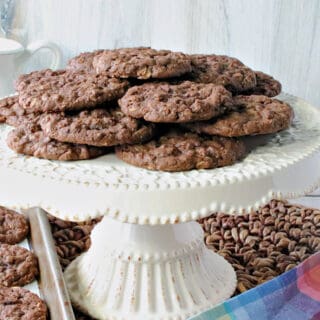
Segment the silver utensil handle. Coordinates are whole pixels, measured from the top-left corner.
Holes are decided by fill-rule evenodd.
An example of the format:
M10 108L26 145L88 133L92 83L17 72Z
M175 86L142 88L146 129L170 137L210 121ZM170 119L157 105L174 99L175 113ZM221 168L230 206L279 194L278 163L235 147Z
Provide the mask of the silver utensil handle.
M39 285L41 293L48 306L51 320L75 320L75 318L67 289L60 264L57 256L49 222L45 211L39 208L33 208L24 211L29 219L31 231L31 244L34 251L38 258L40 271L40 281Z

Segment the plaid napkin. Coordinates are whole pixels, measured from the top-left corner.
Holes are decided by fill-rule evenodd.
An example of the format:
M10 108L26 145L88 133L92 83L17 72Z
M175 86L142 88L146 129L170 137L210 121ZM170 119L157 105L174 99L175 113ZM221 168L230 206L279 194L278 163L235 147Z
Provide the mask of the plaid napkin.
M291 320L320 320L320 252L318 252L293 269L276 278L231 299L211 309L191 318L193 320Z

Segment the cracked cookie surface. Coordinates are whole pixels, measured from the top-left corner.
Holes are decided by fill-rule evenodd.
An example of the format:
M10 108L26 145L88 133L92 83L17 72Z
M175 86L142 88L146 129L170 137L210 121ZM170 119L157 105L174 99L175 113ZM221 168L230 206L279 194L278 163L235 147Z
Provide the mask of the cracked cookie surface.
M69 70L83 70L87 72L95 72L95 70L93 66L93 59L105 50L95 50L97 51L89 52L85 52L81 53L77 56L70 59L67 63L66 69Z
M32 282L38 274L38 265L37 260L34 254L30 251L24 248L17 245L0 244L0 286L8 287L17 286L23 286L27 284Z
M243 94L248 95L264 95L269 97L273 97L276 96L281 93L281 89L282 89L281 83L269 75L259 71L255 71L257 82L257 83L255 87L245 92L243 92Z
M29 227L26 219L23 215L16 212L8 209L4 207L0 206L0 243L15 244L20 242L25 239L29 232Z
M235 58L221 55L191 55L192 63L192 70L191 77L193 81L201 83L212 83L218 85L222 85L232 92L239 92L248 90L256 86L256 77L255 72L243 64L242 62Z
M37 128L32 130L22 127L15 129L8 134L7 141L8 146L17 153L32 156L49 160L72 161L83 160L95 158L105 154L109 151L105 148L99 148L91 146L74 144L61 142L54 140L46 136L42 131Z
M0 288L0 319L13 320L47 320L47 307L45 303L35 294L23 288L16 287L8 288L2 287L4 288Z
M93 58L93 65L95 68L97 73L105 73L112 77L121 78L154 79L160 79L176 77L191 71L191 62L189 57L183 53L166 50L157 50L146 47L139 47L137 48L126 48L111 50L106 50Z
M127 81L107 77L106 75L101 75L79 71L61 70L59 71L41 71L30 74L28 80L24 80L24 84L20 83L23 89L19 91L19 104L31 113L56 112L70 110L78 110L86 108L93 108L102 103L120 98L125 92L128 85Z
M145 144L128 146L130 145L116 147L116 155L122 160L130 164L147 169L152 170L168 171L172 172L179 171L185 171L195 169L210 169L230 165L244 157L246 153L245 146L241 141L234 139L219 137L206 137L191 133L175 131L176 132L170 132L160 137Z
M154 125L139 119L135 119L126 115L117 107L106 109L99 109L82 111L78 114L71 115L59 114L52 114L44 115L40 122L43 131L48 136L59 141L98 146L112 146L122 144L128 144L141 143L152 138L154 131Z
M48 78L56 76L63 75L65 72L65 70L60 70L44 69L42 70L34 71L29 73L20 75L16 81L15 82L15 90L19 92L26 89L33 84L38 82L39 81L44 78Z
M234 101L235 109L220 118L208 121L186 124L185 126L195 132L221 136L232 137L274 133L286 129L291 125L293 117L293 109L286 103L276 99L272 99L265 96L257 95L252 95L250 96L235 96Z
M18 101L18 97L16 96L12 96L14 97L8 97L0 100L0 123L5 123L7 119L7 117L11 115L11 111L17 103Z
M26 109L22 108L19 104L18 99L18 95L13 97L9 97L4 99L0 101L0 123L5 123L9 125L14 127L25 126L32 126L39 121L41 115L32 113L28 113Z
M162 82L158 83L148 83L130 88L124 96L119 101L119 105L124 113L135 118L143 118L148 121L153 122L161 122L172 123L187 122L201 120L207 120L224 113L232 101L230 92L226 90L223 86L219 86L212 84L207 84L195 83L187 81L177 84L171 84Z

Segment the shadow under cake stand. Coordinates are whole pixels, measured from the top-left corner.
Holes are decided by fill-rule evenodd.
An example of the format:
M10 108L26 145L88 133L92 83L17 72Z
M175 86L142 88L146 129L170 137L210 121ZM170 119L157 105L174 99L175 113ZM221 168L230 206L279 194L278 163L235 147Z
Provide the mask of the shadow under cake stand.
M247 139L249 145L264 144L256 148L241 162L229 167L210 170L197 170L175 173L156 172L132 167L116 159L112 154L95 160L69 163L42 160L18 155L7 148L5 140L9 127L0 125L0 204L16 208L41 207L59 218L80 221L104 215L103 221L92 231L92 247L69 265L64 274L73 302L86 312L98 319L183 319L207 309L231 296L236 288L236 275L231 265L221 257L206 248L203 239L203 231L195 220L208 216L211 212L221 211L233 214L241 214L252 211L272 199L293 198L310 192L319 185L320 171L320 112L299 98L283 94L281 98L289 102L295 110L295 121L290 129L272 136L265 141L260 137Z

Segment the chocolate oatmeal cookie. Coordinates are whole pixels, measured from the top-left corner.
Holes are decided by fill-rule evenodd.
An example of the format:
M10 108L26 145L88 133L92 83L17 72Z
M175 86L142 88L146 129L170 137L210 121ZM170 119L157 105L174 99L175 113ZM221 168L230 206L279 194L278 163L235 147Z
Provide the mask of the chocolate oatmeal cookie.
M17 92L20 92L27 89L30 85L31 88L33 86L44 78L49 79L53 77L56 77L65 73L65 70L58 70L44 69L42 70L34 71L30 73L26 74L23 74L19 76L15 83L15 88Z
M8 288L0 288L0 320L47 320L47 307L45 303L35 294L23 288L16 287Z
M185 171L193 169L210 169L230 165L244 157L246 153L244 144L240 141L234 139L218 137L203 137L193 133L177 132L170 132L157 139L141 145L128 145L116 147L116 155L122 160L130 164L147 169L153 170L170 171Z
M203 83L211 83L225 86L229 90L233 92L243 92L256 86L256 76L254 72L237 59L231 57L219 55L191 55L192 63L192 68L191 79L196 82Z
M16 212L0 206L0 243L15 244L20 242L25 239L29 232L29 227L26 219L23 215Z
M242 94L247 95L264 95L269 97L273 97L276 96L281 93L281 91L282 87L280 82L276 80L271 76L262 72L256 71L255 73L256 75L257 83L255 87L247 91L242 93Z
M29 78L27 86L25 83L23 90L19 91L19 104L24 108L33 113L58 112L68 110L78 110L86 108L93 108L102 103L120 98L125 92L129 82L107 77L108 76L89 73L81 71L54 71L45 77L40 70L39 75L35 74Z
M17 102L17 96L11 96L13 97L8 97L0 100L0 123L5 123L7 118L8 114L10 114L13 107Z
M154 125L125 115L117 106L109 109L98 109L82 111L78 114L66 115L62 113L58 114L48 114L43 116L40 122L42 129L47 136L58 141L97 146L112 146L122 144L130 144L141 143L152 138L154 130Z
M184 125L193 131L200 133L205 133L211 135L218 135L228 137L233 137L249 135L253 135L274 133L288 128L292 122L293 116L293 109L286 103L276 99L272 99L265 96L252 95L250 96L238 96L234 97L235 110L228 113L220 118L204 122L197 122Z
M81 53L77 56L69 60L66 67L67 70L83 70L87 72L95 72L95 70L93 66L93 59L105 50L97 50L92 52L87 52Z
M24 248L17 245L0 244L0 286L8 287L17 286L23 286L33 281L39 273L37 260L34 254L30 251Z
M28 113L28 111L20 106L18 100L18 96L9 97L4 99L0 101L0 123L3 122L11 126L17 127L22 126L32 126L36 125L40 118L39 114Z
M91 147L86 145L79 145L61 142L56 141L48 137L41 131L36 130L32 130L22 127L12 131L8 134L7 141L8 146L17 153L36 157L50 160L71 161L84 160L98 157L107 153L108 149L104 148Z
M106 73L110 76L118 78L159 79L177 77L191 71L191 62L189 57L183 53L166 50L157 50L145 47L140 47L136 48L126 48L111 50L106 50L93 58L93 65L95 68L97 73Z
M148 121L155 122L165 122L170 123L186 122L202 120L208 120L225 112L228 106L232 104L231 94L223 86L219 86L212 84L208 84L194 83L189 81L185 81L179 84L171 84L163 82L157 83L148 83L130 88L124 96L119 101L119 105L124 113L135 118L143 118Z

